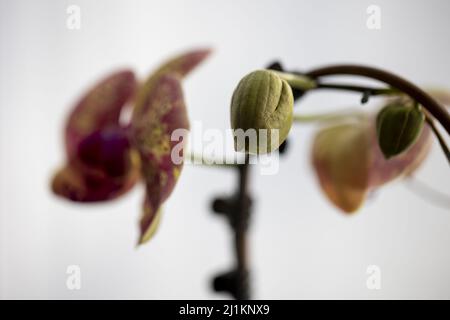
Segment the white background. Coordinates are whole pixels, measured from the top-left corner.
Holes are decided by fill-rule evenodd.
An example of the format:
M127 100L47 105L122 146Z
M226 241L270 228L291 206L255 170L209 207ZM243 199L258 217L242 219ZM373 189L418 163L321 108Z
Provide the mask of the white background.
M243 75L279 57L288 68L306 69L325 64L341 62L365 63L394 71L421 85L439 85L450 88L449 1L171 1L0 1L0 298L146 298L227 298L210 290L210 277L232 265L231 239L227 225L211 213L209 205L214 196L232 192L236 177L226 170L187 166L172 196L167 203L161 227L151 244L134 249L143 193L142 185L115 202L96 205L73 204L53 196L48 188L50 177L64 159L62 137L64 122L72 104L85 89L112 70L125 66L132 67L141 78L170 55L197 46L212 46L215 54L184 83L191 121L202 121L203 128L229 128L229 103L234 86ZM289 157L283 158L278 175L261 176L254 169L251 188L256 201L251 230L251 261L254 297L267 299L340 298L450 298L450 210L434 206L413 194L402 182L392 183L381 190L354 216L346 216L336 210L320 192L309 162L310 142L314 128L306 124L291 131ZM435 142L431 155L418 173L420 179L444 191L449 192L450 173L444 157ZM298 113L357 105L360 96L319 93L297 105ZM82 288L78 292L66 289L66 267L73 264L81 266ZM81 31L66 29L66 9L71 3L81 7ZM381 7L381 31L368 30L366 9L372 3ZM366 268L373 264L380 266L382 275L381 290L368 290Z

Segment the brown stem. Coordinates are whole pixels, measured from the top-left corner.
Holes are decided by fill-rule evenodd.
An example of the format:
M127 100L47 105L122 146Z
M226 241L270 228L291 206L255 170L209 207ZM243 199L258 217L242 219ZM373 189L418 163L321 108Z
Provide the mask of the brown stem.
M234 223L233 227L235 235L235 248L237 268L237 280L238 282L236 295L237 299L249 299L250 296L248 282L249 270L247 258L247 232L250 206L249 202L250 198L248 194L249 166L249 155L246 153L245 163L239 166L239 185L237 203L237 209L233 212L234 218Z
M408 95L414 100L420 104L432 114L442 125L446 131L450 134L450 116L446 109L439 104L420 88L405 79L386 71L371 67L356 65L335 65L316 69L306 73L306 75L314 79L326 76L343 75L356 75L371 78L385 83L396 89L401 91Z
M229 222L233 233L233 237L235 261L235 266L231 271L221 274L215 277L213 282L213 286L216 291L222 291L229 292L235 299L242 300L246 300L250 298L249 281L249 271L247 251L248 246L248 242L247 232L251 207L251 198L248 191L249 183L249 155L245 155L245 162L234 166L238 174L238 184L237 189L233 196L226 198L218 198L213 201L213 210L217 213L225 215Z
M444 193L439 190L432 187L426 183L420 180L413 176L410 176L405 179L406 185L410 190L423 199L429 203L447 210L450 208L450 197L448 194Z
M314 90L321 89L330 89L350 91L361 93L370 93L371 96L390 94L399 93L401 92L391 88L378 88L362 86L354 85L341 84L323 83L318 83Z
M450 151L444 139L437 128L435 124L433 119L427 114L426 115L426 121L432 130L438 141L450 165Z

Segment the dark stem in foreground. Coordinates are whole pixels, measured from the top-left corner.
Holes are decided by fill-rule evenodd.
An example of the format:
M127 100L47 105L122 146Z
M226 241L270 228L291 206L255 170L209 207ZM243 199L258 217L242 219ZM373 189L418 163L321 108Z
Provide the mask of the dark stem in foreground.
M433 119L427 114L426 115L426 121L431 129L435 135L447 159L450 164L450 151L447 145L446 144L444 139L437 128L435 124Z
M222 274L214 278L213 286L216 291L229 292L235 299L242 300L250 299L249 278L249 271L247 249L248 245L247 240L247 232L249 221L251 206L251 198L248 191L249 177L249 155L245 155L245 163L236 166L238 177L238 187L236 193L231 197L226 199L218 198L213 201L213 210L217 213L225 215L229 222L234 235L235 267L230 271Z
M233 214L233 228L235 235L235 248L236 256L237 274L238 282L236 294L236 299L250 299L249 284L248 278L249 276L249 268L247 258L247 232L250 213L250 197L248 193L249 169L249 157L247 153L245 160L245 164L238 166L239 174L239 188L237 202L237 207Z

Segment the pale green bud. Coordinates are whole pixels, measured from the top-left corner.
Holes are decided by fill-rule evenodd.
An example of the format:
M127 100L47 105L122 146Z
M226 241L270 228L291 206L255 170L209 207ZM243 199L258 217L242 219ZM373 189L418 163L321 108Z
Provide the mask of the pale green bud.
M263 153L267 153L276 150L287 137L293 122L293 104L294 102L292 90L288 83L282 79L274 72L267 70L259 70L251 73L244 77L239 83L233 94L231 105L231 126L234 132L235 146L235 151L243 151L256 154Z

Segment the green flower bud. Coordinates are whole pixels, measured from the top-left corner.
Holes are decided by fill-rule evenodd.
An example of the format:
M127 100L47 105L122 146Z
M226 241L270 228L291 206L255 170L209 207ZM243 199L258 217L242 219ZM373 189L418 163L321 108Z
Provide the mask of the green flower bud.
M410 147L414 143L421 132L424 123L425 117L419 106L408 105L390 104L382 109L377 116L377 133L379 146L385 157L387 159L400 154Z
M287 137L293 122L293 103L294 103L292 90L288 83L282 79L274 72L267 70L259 70L251 73L244 77L239 83L233 94L231 105L231 125L234 135L235 150L254 154L267 153L276 150Z

